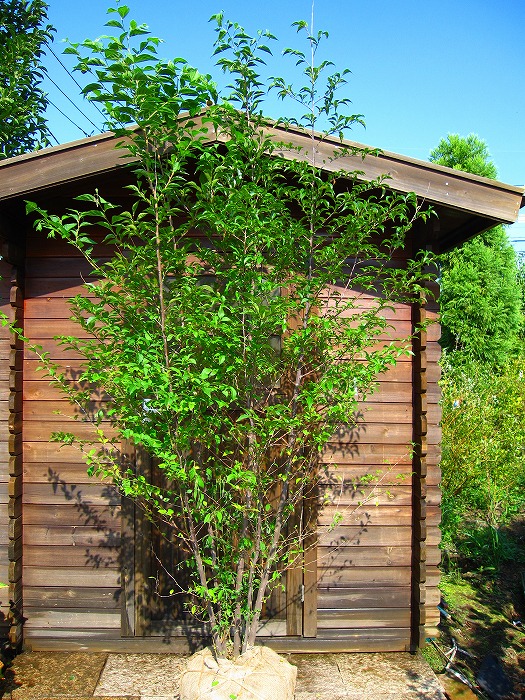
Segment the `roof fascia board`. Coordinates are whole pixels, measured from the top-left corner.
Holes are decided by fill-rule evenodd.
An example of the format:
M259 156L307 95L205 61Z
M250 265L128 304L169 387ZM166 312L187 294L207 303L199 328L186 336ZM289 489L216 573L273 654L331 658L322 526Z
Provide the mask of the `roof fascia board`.
M362 171L358 179L370 181L385 177L384 184L390 189L403 193L414 192L420 200L433 204L439 204L456 210L475 213L502 223L513 223L517 218L520 207L525 204L525 189L427 162L409 158L388 152L380 152L376 155L365 154L364 158L358 151L369 148L360 144L346 141L342 142L327 139L315 141L315 155L317 163L321 162L324 169L330 172L349 172ZM283 143L289 142L293 149L281 151L283 157L312 161L312 140L304 133L281 130ZM348 154L335 159L333 153L346 146L350 149Z
M52 187L82 179L97 174L119 169L133 162L126 150L115 147L117 140L112 133L108 132L96 137L88 138L68 144L38 151L34 153L0 161L0 200L23 196Z
M358 151L370 148L354 142L324 138L295 129L285 129L279 126L270 126L264 130L283 146L277 152L285 158L312 162L312 143L315 143L315 160L328 172L360 172L359 180L370 181L383 177L385 186L401 193L414 192L421 201L446 206L460 211L471 212L496 222L509 223L516 221L520 207L525 204L525 188L513 186L430 163L387 152L361 155ZM123 149L115 149L116 137L108 132L97 136L10 159L0 162L0 200L25 195L58 185L117 169L133 162ZM226 141L226 136L215 132L211 124L203 120L209 141ZM334 152L348 146L348 153L334 159ZM193 121L201 121L203 117L196 117Z

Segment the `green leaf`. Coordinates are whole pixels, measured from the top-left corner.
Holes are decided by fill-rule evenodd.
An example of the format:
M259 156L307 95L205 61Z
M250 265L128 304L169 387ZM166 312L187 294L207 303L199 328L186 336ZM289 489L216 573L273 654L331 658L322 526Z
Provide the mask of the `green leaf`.
M121 18L123 19L129 14L130 10L128 6L124 5L119 5L116 9Z

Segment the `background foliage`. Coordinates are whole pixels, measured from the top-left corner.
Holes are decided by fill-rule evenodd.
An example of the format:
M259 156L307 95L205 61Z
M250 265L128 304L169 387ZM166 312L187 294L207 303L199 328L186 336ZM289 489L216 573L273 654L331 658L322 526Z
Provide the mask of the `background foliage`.
M442 527L446 550L457 548L476 565L495 566L503 556L515 558L516 551L504 548L503 536L498 535L501 526L508 524L512 518L523 513L525 508L525 364L524 358L509 359L496 369L474 360L455 365L449 363L447 354L443 366L442 392L443 426L442 463L443 516Z
M507 543L502 528L512 518L523 514L525 505L525 362L523 348L523 273L504 228L498 225L458 248L441 256L440 295L443 355L442 368L442 443L443 535L445 548L453 557L455 551L467 557L470 566L495 567L503 557L516 557L516 550ZM498 175L484 142L473 134L465 138L453 134L442 140L429 158L435 162L486 177L494 178Z
M47 98L41 87L44 69L41 63L46 44L52 41L53 27L46 23L48 5L42 0L3 0L0 4L0 44L1 50L0 73L0 158L8 158L49 145L49 133L44 114L48 103Z
M449 354L448 362L456 364L466 358L473 358L495 366L503 362L511 355L519 350L520 344L519 340L523 321L521 310L521 294L517 279L517 258L503 226L496 226L457 248L440 256L440 300L442 331L442 346ZM486 177L496 178L497 172L484 141L472 134L464 138L452 133L432 151L429 158L432 162Z

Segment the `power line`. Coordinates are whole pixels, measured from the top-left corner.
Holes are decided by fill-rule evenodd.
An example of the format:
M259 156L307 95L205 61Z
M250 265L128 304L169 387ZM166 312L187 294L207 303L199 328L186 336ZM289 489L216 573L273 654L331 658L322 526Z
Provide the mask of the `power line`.
M67 115L55 104L48 98L47 99L48 103L56 109L63 116L72 124L83 133L85 137L89 137L90 135L80 126L75 122Z
M47 130L50 136L53 138L57 145L60 145L60 143L59 141L52 131L51 131L48 126Z
M55 53L49 44L48 46L49 50L58 62L74 82L82 93L83 89L79 83L74 76L67 67ZM96 103L91 103L100 114L105 120L106 117L102 111Z
M99 130L99 126L96 124L88 117L82 111L75 103L60 87L48 74L47 77L50 81L60 92L73 106L91 125L95 127L96 130Z

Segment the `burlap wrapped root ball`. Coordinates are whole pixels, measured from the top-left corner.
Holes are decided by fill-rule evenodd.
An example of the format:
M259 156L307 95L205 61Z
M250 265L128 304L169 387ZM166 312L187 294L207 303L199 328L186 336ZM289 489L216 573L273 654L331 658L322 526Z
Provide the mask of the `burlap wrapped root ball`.
M298 669L268 647L257 646L249 650L234 661L215 658L211 649L207 648L196 653L188 661L187 666L180 679L180 700L293 700Z

